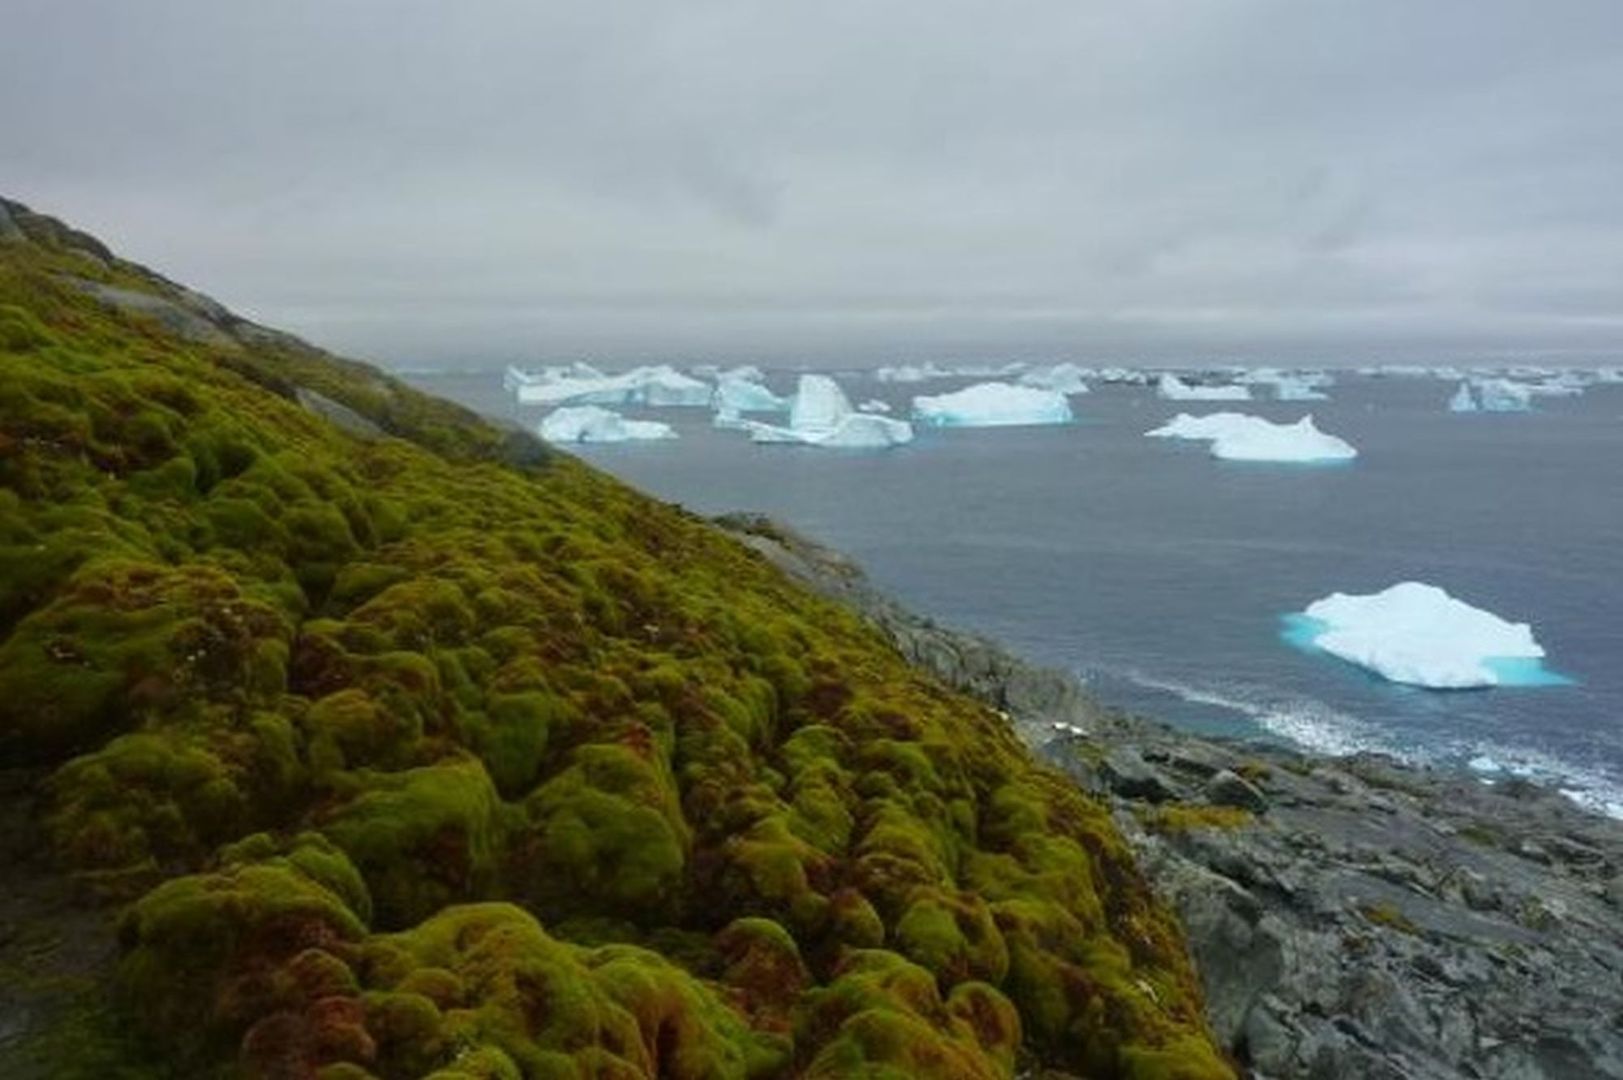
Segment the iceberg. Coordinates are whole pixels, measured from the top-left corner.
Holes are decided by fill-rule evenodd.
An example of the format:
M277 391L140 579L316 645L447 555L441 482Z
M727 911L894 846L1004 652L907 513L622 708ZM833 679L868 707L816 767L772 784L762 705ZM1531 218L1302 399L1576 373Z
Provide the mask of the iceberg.
M1192 401L1227 401L1250 400L1251 395L1247 387L1240 385L1192 385L1167 372L1161 376L1157 385L1158 396L1167 400Z
M1084 379L1084 371L1074 363L1064 362L1049 367L1032 369L1021 375L1017 381L1020 385L1050 390L1069 395L1088 393L1090 389Z
M510 369L505 381L520 403L539 405L602 405L635 404L651 406L705 406L710 404L712 390L709 384L681 373L667 365L640 367L617 376L607 376L583 363L566 369L552 368L537 374L523 373Z
M1109 384L1138 385L1146 385L1154 380L1148 373L1132 369L1116 366L1100 368L1093 373L1097 380Z
M912 404L914 418L919 422L937 426L998 426L1064 424L1074 418L1065 394L1053 390L995 382L976 384L948 394L914 397Z
M1456 391L1450 399L1448 405L1449 411L1455 413L1477 412L1478 407L1469 382L1462 381Z
M826 375L809 374L800 377L790 411L790 427L798 431L826 431L838 426L841 420L854 411L842 389L834 379Z
M672 439L677 437L675 430L663 422L630 420L611 410L594 405L558 407L541 421L537 431L542 438L553 443L587 442L593 443Z
M779 412L789 408L789 401L773 392L758 379L734 372L727 372L719 377L711 401L712 405L720 412Z
M1527 386L1502 378L1484 378L1473 381L1480 409L1487 412L1514 412L1529 411L1532 393Z
M914 434L909 422L854 410L837 382L827 375L801 375L790 411L790 424L784 427L735 418L726 426L737 426L749 432L752 440L759 443L792 443L834 448L885 448L910 442ZM721 417L718 413L717 424L721 427Z
M1262 418L1233 412L1221 412L1198 417L1182 413L1161 427L1147 432L1147 436L1211 441L1211 456L1227 460L1261 462L1308 463L1347 461L1357 457L1357 450L1345 440L1318 430L1310 413L1293 424L1277 424Z
M875 377L878 381L886 383L912 383L952 377L953 372L930 361L922 365L895 365L879 367L875 372Z
M631 399L647 406L673 406L702 407L710 404L712 389L706 382L681 373L668 366L636 369L624 376L632 381Z
M1547 685L1568 681L1541 667L1545 652L1526 623L1513 623L1455 598L1439 587L1408 580L1375 594L1355 595L1336 593L1311 603L1303 612L1287 617L1290 638L1369 670L1390 681L1434 689L1465 689L1512 685Z
M1305 401L1328 400L1328 395L1321 389L1334 381L1327 373L1316 371L1288 371L1270 367L1250 369L1236 380L1249 385L1268 387L1275 399L1282 401Z
M1303 378L1295 378L1286 376L1272 383L1276 400L1282 401L1320 401L1329 399L1329 395L1313 383Z

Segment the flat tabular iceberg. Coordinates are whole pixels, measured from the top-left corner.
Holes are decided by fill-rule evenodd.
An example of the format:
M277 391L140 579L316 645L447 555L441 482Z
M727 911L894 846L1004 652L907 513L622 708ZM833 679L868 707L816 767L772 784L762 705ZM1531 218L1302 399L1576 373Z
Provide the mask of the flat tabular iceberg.
M1249 400L1251 396L1248 388L1241 385L1194 385L1184 382L1176 376L1169 373L1161 376L1157 386L1157 392L1160 397L1167 400L1194 401L1226 401Z
M1059 391L995 382L976 384L951 393L934 396L921 396L913 398L913 416L919 422L937 426L1002 426L1059 424L1071 422L1073 415L1065 395Z
M1318 430L1310 413L1293 424L1276 424L1262 418L1233 412L1222 412L1199 417L1182 413L1163 426L1145 433L1149 436L1211 441L1211 455L1225 460L1304 463L1344 461L1357 457L1357 450L1343 439Z
M1539 666L1545 652L1526 623L1512 623L1454 598L1437 586L1408 581L1369 595L1334 594L1314 602L1295 618L1297 625L1293 635L1303 643L1370 670L1391 681L1435 689L1460 689L1566 681Z
M763 443L794 443L834 448L884 448L910 442L914 436L911 425L905 421L853 410L841 387L832 378L822 375L802 375L790 411L790 425L783 427L734 418L727 426L738 426L749 432L753 441Z
M559 407L543 419L538 428L538 434L545 440L556 443L579 442L618 442L677 438L676 432L663 422L630 420L611 410L593 405Z

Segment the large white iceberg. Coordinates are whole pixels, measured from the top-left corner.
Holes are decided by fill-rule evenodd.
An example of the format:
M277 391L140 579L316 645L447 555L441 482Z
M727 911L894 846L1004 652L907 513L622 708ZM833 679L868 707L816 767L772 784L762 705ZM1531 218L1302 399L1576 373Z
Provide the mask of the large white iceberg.
M912 404L914 418L922 423L938 426L1002 426L1059 424L1071 422L1073 415L1065 395L1059 391L997 382L976 384L948 394L915 397Z
M1090 389L1084 379L1083 369L1073 363L1063 362L1051 366L1029 369L1017 379L1020 385L1050 390L1069 395L1088 393Z
M763 443L793 443L834 448L883 448L911 442L914 432L909 422L854 410L839 384L827 375L801 375L790 411L790 426L784 427L734 418L725 426L738 426L749 432L753 441ZM717 424L723 423L718 413Z
M618 442L677 438L676 433L668 424L655 421L630 420L611 410L594 405L560 407L545 417L538 427L538 434L547 441L558 443L581 442Z
M538 405L633 404L652 406L707 406L713 394L710 384L683 374L668 365L640 367L619 375L607 376L583 363L567 368L551 368L538 373L526 373L511 368L503 380L521 403Z
M1437 689L1460 689L1561 681L1537 663L1546 655L1526 623L1513 623L1456 599L1437 587L1409 580L1372 595L1334 594L1314 602L1295 618L1292 639L1368 669L1390 681Z
M1310 413L1293 424L1277 424L1262 418L1233 412L1221 412L1198 417L1182 413L1161 427L1145 433L1149 436L1211 441L1211 455L1222 459L1240 461L1306 463L1344 461L1357 457L1357 450L1344 439L1318 430Z
M1241 385L1196 385L1187 383L1174 375L1167 373L1161 376L1157 385L1157 393L1162 399L1185 401L1228 401L1249 400L1251 396L1248 387Z

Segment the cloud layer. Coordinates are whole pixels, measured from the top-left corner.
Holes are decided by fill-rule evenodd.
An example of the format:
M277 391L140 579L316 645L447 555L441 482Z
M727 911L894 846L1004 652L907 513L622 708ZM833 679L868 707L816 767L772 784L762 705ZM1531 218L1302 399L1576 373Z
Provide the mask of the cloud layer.
M578 355L924 356L952 353L1352 358L1373 353L1549 349L1616 352L1623 338L1623 32L1615 1L1154 0L1112 5L1043 0L759 4L745 0L432 3L420 0L222 4L190 0L12 0L0 39L0 189L93 228L127 252L253 313L354 351L411 362Z

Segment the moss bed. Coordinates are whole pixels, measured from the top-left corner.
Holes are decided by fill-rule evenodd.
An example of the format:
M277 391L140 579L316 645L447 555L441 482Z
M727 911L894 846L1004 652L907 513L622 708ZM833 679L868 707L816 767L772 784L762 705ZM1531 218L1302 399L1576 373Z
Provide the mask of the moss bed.
M755 555L690 515L357 364L263 331L195 342L88 296L79 278L184 301L177 287L29 218L26 240L0 244L0 756L47 769L37 821L63 869L120 910L113 1004L154 1060L177 1074L354 1078L1003 1076L1042 1066L1089 1077L1216 1078L1233 1074L1211 1043L1179 928L1151 896L1104 809L1031 760L1000 717L911 669L854 615L802 592ZM299 405L296 386L349 406L387 434L354 436Z

